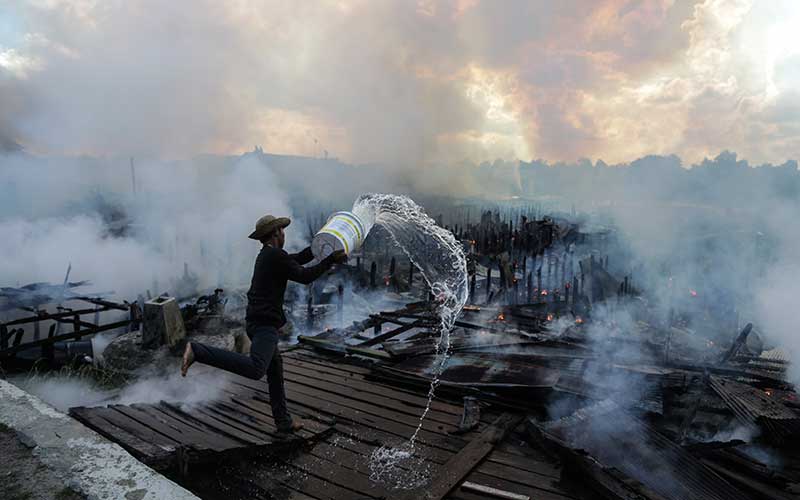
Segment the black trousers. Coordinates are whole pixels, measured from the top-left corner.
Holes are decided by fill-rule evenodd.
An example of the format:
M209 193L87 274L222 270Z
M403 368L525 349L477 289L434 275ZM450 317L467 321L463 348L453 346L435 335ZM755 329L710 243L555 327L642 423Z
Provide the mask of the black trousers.
M195 361L231 372L255 380L261 379L266 373L273 417L279 430L290 430L292 423L292 418L288 411L285 394L282 359L278 347L278 330L271 326L247 323L246 332L251 341L251 347L249 356L195 342L191 342L195 357Z

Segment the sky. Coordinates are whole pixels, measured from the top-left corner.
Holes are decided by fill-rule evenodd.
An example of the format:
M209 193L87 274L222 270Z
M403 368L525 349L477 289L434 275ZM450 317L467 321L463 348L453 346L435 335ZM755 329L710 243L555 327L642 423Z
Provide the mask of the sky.
M57 155L150 155L163 158L187 158L201 153L238 154L260 145L265 151L321 157L328 155L350 162L413 165L541 158L550 161L572 161L583 158L621 164L649 154L677 154L687 165L732 149L752 164L795 160L800 144L800 3L795 0L580 0L540 1L422 0L254 1L170 0L16 0L0 3L0 139L15 141L31 153Z

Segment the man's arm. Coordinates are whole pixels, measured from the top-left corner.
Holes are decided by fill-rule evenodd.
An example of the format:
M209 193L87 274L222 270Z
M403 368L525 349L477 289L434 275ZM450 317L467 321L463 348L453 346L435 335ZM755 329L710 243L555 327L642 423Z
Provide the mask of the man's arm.
M301 265L307 264L312 261L314 257L310 246L300 252L293 254L288 255L296 262Z
M293 281L303 284L308 284L314 281L331 268L335 261L331 255L327 257L314 266L304 267L295 260L292 255L284 253L284 258L281 265L285 270L287 279Z

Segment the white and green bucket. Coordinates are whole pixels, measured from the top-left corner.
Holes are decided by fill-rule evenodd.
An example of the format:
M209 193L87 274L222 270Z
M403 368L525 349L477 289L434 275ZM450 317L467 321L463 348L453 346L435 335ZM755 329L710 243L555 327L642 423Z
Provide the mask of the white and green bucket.
M348 255L360 248L366 237L365 227L356 215L351 212L341 211L333 214L322 228L317 232L312 241L311 247L313 255L318 259L322 259L334 252L340 250L344 250Z

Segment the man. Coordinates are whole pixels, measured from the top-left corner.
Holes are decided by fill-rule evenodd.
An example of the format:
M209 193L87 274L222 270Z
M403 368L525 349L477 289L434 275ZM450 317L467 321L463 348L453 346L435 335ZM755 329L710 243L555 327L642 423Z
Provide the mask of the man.
M284 229L291 223L289 218L266 215L257 221L255 229L248 237L260 241L263 246L256 260L251 285L247 295L248 301L246 312L246 332L251 341L250 357L245 355L197 343L188 342L183 357L181 372L184 377L192 363L199 362L257 380L266 374L273 416L278 431L283 434L289 434L302 428L302 423L293 421L287 410L281 357L278 348L278 331L286 322L283 306L285 292L288 280L306 284L313 282L335 264L346 261L347 257L344 251L335 252L314 266L302 267L313 259L310 247L297 254L289 254L283 250L285 239Z

